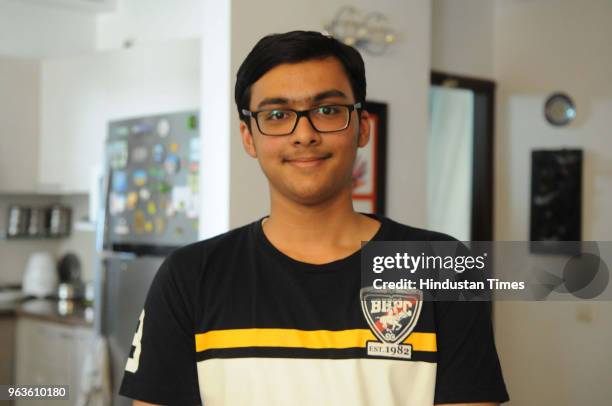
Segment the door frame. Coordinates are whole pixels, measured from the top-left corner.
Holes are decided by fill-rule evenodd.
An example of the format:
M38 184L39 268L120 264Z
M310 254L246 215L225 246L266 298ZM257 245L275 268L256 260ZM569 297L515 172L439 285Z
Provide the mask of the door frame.
M473 160L472 167L473 180L472 185L472 197L470 227L471 241L492 241L494 233L494 218L493 214L494 200L494 139L495 117L495 99L496 83L490 80L470 77L431 70L430 85L470 90L474 92Z

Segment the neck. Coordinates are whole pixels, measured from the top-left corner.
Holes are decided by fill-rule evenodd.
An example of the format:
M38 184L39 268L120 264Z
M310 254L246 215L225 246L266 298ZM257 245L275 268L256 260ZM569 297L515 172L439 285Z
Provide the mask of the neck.
M371 240L380 227L380 223L376 220L353 211L351 189L349 185L345 190L333 197L317 204L308 205L296 203L271 188L271 215L263 225L263 230L267 238L277 249L294 259L309 263L318 264L328 263L346 257L359 250L362 242Z
M351 191L350 187L343 192L324 202L314 205L303 205L286 198L276 191L271 190L271 213L264 226L264 230L269 237L279 245L286 247L315 247L352 246L359 245L361 240L370 240L378 222L353 211Z

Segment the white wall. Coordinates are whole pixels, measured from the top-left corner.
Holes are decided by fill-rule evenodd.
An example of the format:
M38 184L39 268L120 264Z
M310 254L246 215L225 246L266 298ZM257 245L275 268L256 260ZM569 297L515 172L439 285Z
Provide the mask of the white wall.
M230 228L230 171L231 167L230 140L233 128L236 124L232 106L232 90L233 78L231 66L231 35L232 29L231 2L218 3L214 0L205 0L203 6L201 52L201 85L200 100L201 112L200 129L201 133L200 164L200 196L207 196L201 199L199 222L199 237L203 239L225 232Z
M612 2L605 0L499 0L492 2L485 0L433 0L432 64L434 68L460 74L494 79L498 86L496 119L495 160L495 238L499 240L527 240L529 236L530 152L536 148L583 148L585 153L583 181L583 240L612 240L612 216L608 213L612 203L612 147L608 137L612 123L612 82L608 79L612 73L612 27L609 23L612 17ZM588 303L533 303L497 302L495 309L496 340L511 400L510 405L608 405L611 397L612 355L609 344L612 340L612 302ZM542 114L545 97L557 89L569 93L577 103L578 117L570 127L559 129L548 125Z
M612 122L610 106L612 102L612 42L612 26L609 22L612 17L612 3L604 0L590 0L579 2L568 0L558 0L552 8L549 2L499 2L495 20L496 30L496 74L499 85L498 104L496 198L498 215L497 226L499 239L527 239L526 220L522 216L528 201L528 186L515 171L525 168L519 174L525 175L529 164L527 152L534 148L545 147L582 147L585 151L585 180L583 220L583 236L585 240L612 239L612 217L608 212L612 199L612 151L608 135ZM577 105L577 120L572 126L559 129L547 125L542 115L543 103L548 94L560 89L573 97Z
M13 0L0 0L0 55L38 58L42 57L74 55L94 49L96 45L95 16L94 14L67 8L55 7L24 3Z
M492 78L494 74L494 62L493 58L494 36L493 18L495 6L495 1L489 0L432 0L431 65L434 70L482 78Z
M115 12L100 14L97 20L97 49L115 49L124 47L125 41L132 41L135 45L169 40L193 38L199 38L202 32L201 15L203 4L203 0L118 0Z
M612 145L609 138L612 121L612 83L609 78L612 73L612 24L612 3L604 0L516 1L500 1L496 4L494 61L498 86L495 194L496 238L502 240L528 240L530 177L530 150L537 148L583 148L585 152L583 202L583 240L612 240L612 217L609 212L612 202ZM609 344L612 340L612 303L606 302L588 304L568 303L517 303L501 302L496 307L496 325L497 341L513 405L608 405L611 397L612 353ZM568 127L557 129L547 124L542 113L545 97L556 90L565 91L576 99L578 115L576 122Z
M231 69L233 78L241 62L257 40L266 34L301 29L320 30L333 18L340 6L348 3L365 10L380 11L389 17L390 23L400 34L400 41L383 56L375 57L364 54L368 84L368 99L387 102L389 106L388 141L387 214L398 221L418 226L425 225L426 180L420 168L425 168L428 129L427 112L429 66L430 16L430 2L426 0L403 2L388 0L378 2L375 6L370 2L363 0L345 2L333 2L318 0L291 3L290 8L286 1L266 0L255 2L244 0L235 0L231 8ZM230 102L231 117L230 152L231 167L230 178L230 227L237 227L268 213L269 205L267 182L256 161L247 156L242 148L238 130L238 120L234 105ZM203 105L203 115L208 110Z

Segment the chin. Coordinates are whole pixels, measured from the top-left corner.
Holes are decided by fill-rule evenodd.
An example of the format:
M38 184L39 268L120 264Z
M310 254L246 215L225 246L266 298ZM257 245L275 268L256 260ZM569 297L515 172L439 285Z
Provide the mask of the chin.
M312 187L305 187L304 185L300 185L300 187L286 187L283 195L292 200L306 206L313 206L321 204L331 200L335 197L343 193L344 188L335 185L327 185L327 187L319 185L312 185Z
M320 203L325 200L324 191L309 189L300 189L298 190L294 189L290 189L283 193L289 199L304 205L315 205Z

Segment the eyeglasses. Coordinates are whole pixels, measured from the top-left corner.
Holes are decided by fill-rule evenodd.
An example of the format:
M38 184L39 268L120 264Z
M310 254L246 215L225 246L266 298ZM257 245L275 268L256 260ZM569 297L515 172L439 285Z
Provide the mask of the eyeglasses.
M341 131L349 127L352 111L361 108L362 103L357 103L350 105L324 105L314 108L306 110L282 109L266 109L258 111L241 110L244 116L251 117L255 119L258 129L262 134L272 136L278 136L289 135L293 133L301 117L306 116L310 124L317 132L326 133Z

